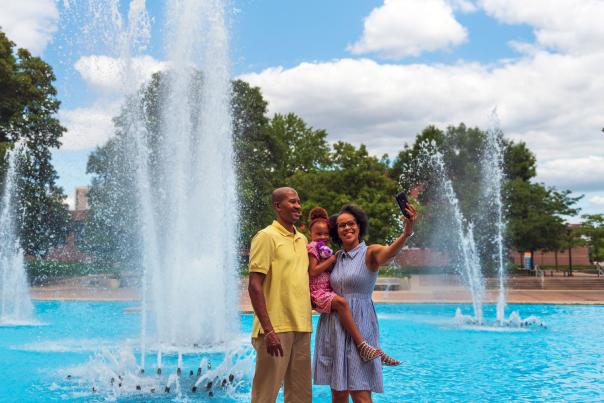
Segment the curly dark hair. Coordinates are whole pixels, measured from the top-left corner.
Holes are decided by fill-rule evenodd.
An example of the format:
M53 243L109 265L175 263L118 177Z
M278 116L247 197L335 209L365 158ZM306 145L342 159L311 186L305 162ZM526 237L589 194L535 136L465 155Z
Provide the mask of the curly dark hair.
M361 242L367 233L368 229L368 219L367 215L362 208L354 204L345 204L337 214L332 215L329 219L329 228L330 236L333 242L341 247L342 242L338 234L337 219L341 214L346 213L350 214L354 217L356 222L359 227L359 241Z
M323 221L329 228L329 223L328 214L326 210L320 207L315 207L310 211L309 216L309 225L308 227L309 231L312 229L313 225L320 221Z

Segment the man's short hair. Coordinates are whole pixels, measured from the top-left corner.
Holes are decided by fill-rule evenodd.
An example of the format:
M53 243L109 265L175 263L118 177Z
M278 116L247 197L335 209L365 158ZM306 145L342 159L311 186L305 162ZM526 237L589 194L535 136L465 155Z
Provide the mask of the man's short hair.
M273 189L272 196L272 204L280 202L286 197L287 193L292 192L296 194L297 196L297 192L294 188L288 187L281 187L274 190Z

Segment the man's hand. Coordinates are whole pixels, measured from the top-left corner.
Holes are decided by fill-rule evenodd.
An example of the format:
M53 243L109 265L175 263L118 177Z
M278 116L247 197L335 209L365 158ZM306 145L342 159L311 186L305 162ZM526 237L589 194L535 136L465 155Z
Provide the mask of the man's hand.
M280 340L277 334L273 330L265 335L265 341L267 349L268 354L272 356L279 357L279 356L283 357L284 354Z

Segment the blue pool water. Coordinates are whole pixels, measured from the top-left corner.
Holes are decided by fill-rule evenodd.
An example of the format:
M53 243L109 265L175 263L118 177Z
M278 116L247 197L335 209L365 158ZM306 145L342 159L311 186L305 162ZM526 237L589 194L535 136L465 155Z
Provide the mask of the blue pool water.
M604 401L604 306L519 305L510 306L524 316L535 315L546 324L547 328L536 327L515 329L475 328L454 325L452 320L457 305L378 305L382 346L391 355L405 361L401 367L384 369L385 393L373 395L376 402L428 401ZM84 371L99 351L127 350L138 345L139 313L124 310L134 304L94 302L38 302L35 307L37 319L44 325L25 327L0 327L0 401L102 401L116 397L98 391L92 392L90 384L69 376L71 371ZM218 393L212 399L205 393L189 394L177 398L175 394L141 392L118 395L117 401L234 401ZM251 315L241 315L242 336L238 343L246 346L251 324ZM313 392L315 402L329 401L330 392L326 386L315 386ZM199 354L185 356L184 370L195 369L199 360ZM176 367L176 356L164 357L165 373ZM219 363L222 353L216 352L207 355L211 362ZM155 361L151 356L147 360L147 373L153 373ZM240 399L245 401L249 385L239 387ZM495 317L493 306L486 308L486 317ZM461 307L469 314L469 306Z

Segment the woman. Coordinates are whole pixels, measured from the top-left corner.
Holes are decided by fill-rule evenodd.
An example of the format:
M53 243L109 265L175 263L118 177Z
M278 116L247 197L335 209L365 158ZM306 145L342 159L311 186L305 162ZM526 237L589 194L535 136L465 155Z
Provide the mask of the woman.
M377 319L371 298L379 268L396 256L412 232L416 217L416 210L408 204L406 223L403 233L390 246L376 245L367 246L362 239L367 233L367 217L364 211L356 205L349 204L342 207L339 213L330 217L330 234L333 241L342 247L330 277L330 282L333 290L348 300L353 317L366 341L373 346L379 346L379 333ZM335 313L325 313L320 316L316 337L313 374L315 384L331 386L333 403L348 402L348 397L352 397L354 403L363 403L372 402L371 392L383 393L382 366L380 359L364 362L357 352L353 342L347 335Z

